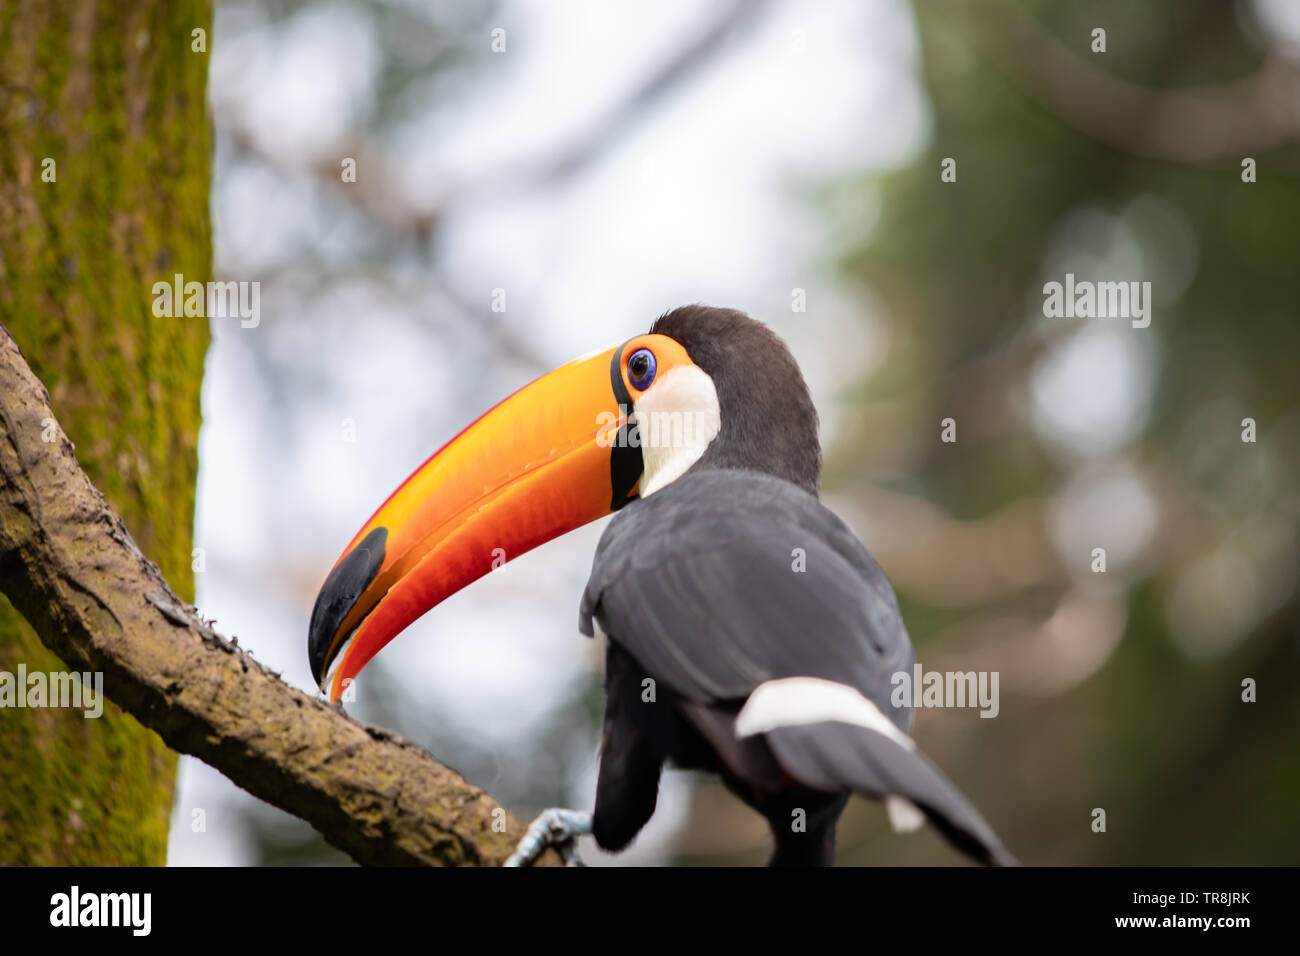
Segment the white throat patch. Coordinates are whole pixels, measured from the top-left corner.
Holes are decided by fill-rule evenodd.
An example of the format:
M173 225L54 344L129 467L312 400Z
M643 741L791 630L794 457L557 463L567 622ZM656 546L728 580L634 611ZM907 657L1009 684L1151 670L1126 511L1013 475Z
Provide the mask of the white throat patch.
M683 365L668 371L633 403L636 421L639 426L643 471L639 484L639 495L644 498L674 481L698 461L720 430L720 410L715 386L710 376L694 365Z

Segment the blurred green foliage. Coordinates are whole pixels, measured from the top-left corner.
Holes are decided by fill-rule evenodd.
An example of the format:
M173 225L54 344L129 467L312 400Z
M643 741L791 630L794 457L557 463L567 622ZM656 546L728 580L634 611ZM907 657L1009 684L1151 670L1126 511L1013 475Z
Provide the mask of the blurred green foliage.
M947 582L895 576L888 553L878 555L895 580L920 661L1006 668L1058 638L1043 623L1070 598L1117 601L1125 622L1119 640L1091 672L1058 688L1049 680L1004 690L997 720L919 713L918 739L983 810L1025 862L1051 864L1294 864L1300 861L1300 652L1297 519L1300 514L1300 325L1300 175L1296 141L1259 151L1268 138L1248 123L1224 127L1221 97L1248 118L1267 89L1251 77L1278 70L1294 124L1297 75L1242 3L1113 0L1099 3L915 3L933 126L927 149L905 168L831 184L822 203L846 243L836 251L844 278L871 289L884 305L888 353L859 393L846 397L858 427L829 457L826 488L876 509L873 484L925 500L969 528L1027 501L1043 504L1030 526L1049 539L1058 498L1099 465L1123 461L1145 486L1159 515L1139 557L1101 577L1068 561L988 600L934 601ZM1156 374L1148 409L1133 401L1137 433L1101 452L1065 449L1034 420L1035 380L1086 320L1042 318L1043 282L1096 267L1099 278L1152 280L1155 303L1149 329L1114 320L1117 336L1144 337ZM843 832L841 862L939 862L950 859L937 841L882 839L878 812L859 809L864 822ZM1220 143L1219 156L1154 156L1172 125L1171 141ZM981 640L1007 619L1028 621L1023 640ZM1080 388L1128 388L1103 363ZM1142 95L1099 101L1083 94L1113 88L1117 79ZM939 443L939 420L951 414L961 430L955 445ZM930 533L910 546L924 556L942 553L946 543ZM957 159L957 182L940 182L942 160ZM881 438L920 431L924 448ZM1242 158L1256 159L1257 182L1242 182ZM1242 702L1244 678L1258 681L1258 702ZM1240 440L1245 417L1257 421L1258 442ZM1106 53L1090 50L1095 26L1107 31ZM1093 808L1106 810L1106 833L1091 830ZM998 562L997 538L990 531L985 561Z

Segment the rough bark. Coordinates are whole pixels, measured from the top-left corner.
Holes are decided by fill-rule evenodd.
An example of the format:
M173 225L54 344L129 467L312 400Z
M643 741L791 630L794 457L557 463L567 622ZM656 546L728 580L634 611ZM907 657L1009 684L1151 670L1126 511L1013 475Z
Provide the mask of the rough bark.
M211 143L205 109L207 54L193 51L192 30L211 31L210 0L137 0L122 4L90 0L11 0L0 4L0 320L23 345L59 407L62 424L81 450L81 462L139 541L184 596L192 596L191 556L200 385L209 332L204 318L156 319L150 312L151 283L179 272L202 282L210 277L208 194ZM112 706L99 721L52 709L0 711L0 862L28 864L162 864L166 851L176 758L154 734ZM50 672L65 668L0 597L0 669Z
M103 671L105 694L177 750L203 759L255 795L308 821L336 846L367 864L493 865L501 863L525 831L493 799L435 761L423 750L387 731L358 724L338 710L291 687L216 632L174 593L157 567L146 559L120 518L79 467L73 446L53 422L48 393L25 363L12 337L0 329L0 586L57 655L78 671ZM552 851L542 861L548 865L560 862Z

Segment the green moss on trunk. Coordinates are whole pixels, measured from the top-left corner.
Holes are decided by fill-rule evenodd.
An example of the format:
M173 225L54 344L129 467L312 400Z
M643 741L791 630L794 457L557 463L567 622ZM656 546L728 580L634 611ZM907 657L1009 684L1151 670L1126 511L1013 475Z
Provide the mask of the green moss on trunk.
M208 54L191 52L191 31L212 29L209 0L137 0L129 4L20 0L0 6L0 317L50 391L54 408L86 471L122 516L139 544L183 597L192 601L191 549L202 370L209 335L206 318L154 318L150 287L180 271L189 280L207 281L211 263L209 222L210 134L204 105ZM165 856L176 759L157 736L109 704L98 721L67 710L0 709L0 864L162 864ZM57 671L67 669L0 597L0 670ZM55 161L56 182L42 181L43 160Z

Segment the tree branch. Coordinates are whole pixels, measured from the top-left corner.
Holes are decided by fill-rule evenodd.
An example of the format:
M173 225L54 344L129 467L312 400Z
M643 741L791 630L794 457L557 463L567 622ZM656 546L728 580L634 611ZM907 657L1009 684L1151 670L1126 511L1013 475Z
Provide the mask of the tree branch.
M105 695L177 750L201 758L254 795L308 821L331 843L365 865L499 865L525 831L494 799L433 760L423 749L386 730L360 724L333 707L291 687L214 630L175 595L155 565L144 557L119 517L77 464L73 447L55 424L48 393L27 365L11 335L0 324L0 589L37 630L43 642L73 668L104 672ZM549 851L540 862L558 866L558 855ZM504 833L493 831L494 819L506 822Z

